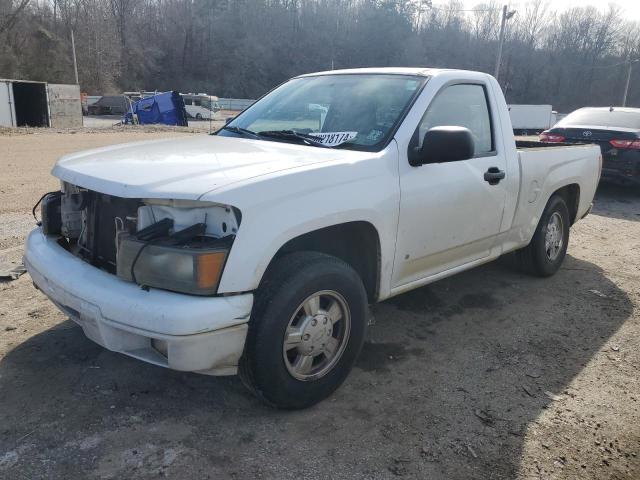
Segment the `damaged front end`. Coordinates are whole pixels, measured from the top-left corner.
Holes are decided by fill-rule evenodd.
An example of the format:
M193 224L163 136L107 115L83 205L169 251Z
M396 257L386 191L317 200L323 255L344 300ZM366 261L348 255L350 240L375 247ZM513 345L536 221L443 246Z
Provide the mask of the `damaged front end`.
M232 207L213 203L187 200L140 199L122 198L100 193L63 182L61 191L48 194L42 199L41 210L43 234L58 237L58 243L69 252L96 267L147 288L151 287L194 295L215 295L228 254L241 221L240 211Z

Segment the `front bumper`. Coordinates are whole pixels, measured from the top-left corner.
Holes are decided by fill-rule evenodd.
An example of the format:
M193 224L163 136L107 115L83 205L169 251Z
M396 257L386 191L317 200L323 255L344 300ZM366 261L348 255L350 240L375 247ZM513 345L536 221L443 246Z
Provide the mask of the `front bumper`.
M24 263L36 286L50 298L61 310L82 327L87 337L108 349L158 365L177 370L190 371L214 375L235 374L244 346L253 299L253 294L246 294L221 297L199 297L153 289L146 291L133 284L92 266L71 254L59 245L54 238L45 236L39 227L29 234L25 248Z

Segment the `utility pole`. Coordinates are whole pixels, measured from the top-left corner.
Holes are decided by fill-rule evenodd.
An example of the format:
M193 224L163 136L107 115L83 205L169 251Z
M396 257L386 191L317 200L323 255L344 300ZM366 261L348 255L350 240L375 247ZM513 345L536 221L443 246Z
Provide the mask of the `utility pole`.
M638 60L631 61L631 59L628 64L628 68L626 82L623 96L622 105L624 107L626 106L629 87L630 85L630 81L632 73L632 64L638 62Z
M505 36L506 21L513 17L517 11L513 10L508 12L508 6L504 5L502 9L501 26L500 25L499 42L498 49L496 59L496 63L495 67L494 76L497 80L499 77L500 67L501 65L502 53Z
M79 86L79 81L77 63L75 45L73 29L71 29L71 37L72 51L74 68L75 76L75 81Z

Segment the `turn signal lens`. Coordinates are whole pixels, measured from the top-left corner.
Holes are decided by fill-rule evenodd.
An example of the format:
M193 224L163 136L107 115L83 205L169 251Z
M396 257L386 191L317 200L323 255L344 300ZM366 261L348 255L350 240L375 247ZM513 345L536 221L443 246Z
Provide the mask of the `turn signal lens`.
M197 284L200 289L212 289L217 287L223 268L226 256L226 252L217 252L198 255L196 258L197 266Z

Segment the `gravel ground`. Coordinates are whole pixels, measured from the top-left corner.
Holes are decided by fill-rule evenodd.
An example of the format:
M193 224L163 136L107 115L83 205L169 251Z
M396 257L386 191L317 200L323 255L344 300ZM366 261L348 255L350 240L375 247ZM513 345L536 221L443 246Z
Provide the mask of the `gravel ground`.
M102 115L100 116L83 116L83 127L86 129L109 129L118 128L123 116L117 115ZM225 118L236 115L238 112L224 110L216 113L213 117L217 120L212 120L211 125L213 129L222 125ZM209 131L209 123L208 119L203 120L189 119L188 122L190 129L201 131Z
M358 364L342 388L326 401L306 411L286 412L266 408L249 395L236 377L218 378L168 371L105 350L91 342L40 293L32 288L28 275L0 284L0 479L89 478L335 479L339 478L476 479L640 479L640 353L640 191L601 186L593 213L573 227L567 259L557 275L545 280L524 276L511 269L508 258L373 306L375 321ZM102 133L46 133L0 136L0 262L19 261L25 234L31 228L30 209L41 193L58 186L48 173L55 159L63 153L111 143L185 134L175 131L110 131Z

